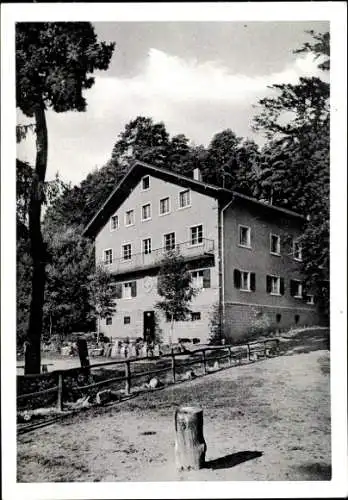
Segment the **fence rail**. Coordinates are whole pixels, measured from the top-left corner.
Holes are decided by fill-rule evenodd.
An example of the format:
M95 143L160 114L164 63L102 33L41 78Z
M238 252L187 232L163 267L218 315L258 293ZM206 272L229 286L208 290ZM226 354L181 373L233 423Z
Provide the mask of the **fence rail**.
M124 391L126 395L131 394L132 388L132 380L147 376L148 377L160 374L166 372L171 372L172 383L176 382L179 368L181 369L192 365L200 363L204 374L208 374L208 363L225 359L229 359L229 368L234 360L241 363L243 358L250 362L262 355L264 358L279 354L279 338L274 338L256 342L252 342L242 345L234 346L235 349L238 348L238 352L233 351L233 346L206 347L190 352L183 352L175 353L172 349L171 353L155 357L134 357L123 360L118 360L93 364L86 368L72 368L65 370L58 370L47 373L36 375L37 378L45 378L49 375L58 376L58 384L50 388L28 393L21 394L17 396L17 401L29 398L35 398L47 394L57 392L57 409L61 411L64 406L63 396L64 392L64 376L67 377L73 372L84 372L109 366L123 365L124 369L124 375L110 378L87 384L70 388L73 392L84 391L112 383L121 382L125 382ZM138 363L144 361L151 361L153 362L168 359L172 362L167 367L159 368L148 371L132 372L131 367L133 363ZM31 375L18 376L18 377L30 380L35 376ZM186 356L188 359L184 360L183 364L177 364L176 361ZM271 343L275 345L273 349L267 346ZM254 353L257 353L256 358L252 358ZM208 351L213 355L207 356Z

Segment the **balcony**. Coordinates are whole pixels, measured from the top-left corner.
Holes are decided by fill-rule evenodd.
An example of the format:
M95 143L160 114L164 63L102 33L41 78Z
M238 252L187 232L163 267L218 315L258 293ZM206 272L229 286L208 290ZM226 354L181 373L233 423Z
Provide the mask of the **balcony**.
M112 273L121 274L160 266L161 261L169 250L165 248L151 250L151 253L146 254L142 253L132 254L131 259L122 259L124 258L113 259L112 263L106 265L104 261L100 261L97 263L103 265ZM191 245L191 242L186 242L175 245L175 250L179 252L182 257L186 260L195 260L195 259L214 255L214 240L207 239L203 238L202 243Z

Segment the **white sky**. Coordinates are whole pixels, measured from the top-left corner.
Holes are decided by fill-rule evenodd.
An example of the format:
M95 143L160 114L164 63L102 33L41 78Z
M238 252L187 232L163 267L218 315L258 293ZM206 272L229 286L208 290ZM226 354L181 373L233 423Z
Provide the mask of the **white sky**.
M300 76L310 76L318 73L317 64L309 55L295 55L291 52L312 38L304 32L311 29L321 33L329 29L329 22L246 22L135 22L95 23L95 28L100 40L117 42L108 72L97 72L94 87L85 92L88 107L85 113L70 112L58 114L48 110L47 115L49 142L47 179L53 178L57 170L64 180L78 183L96 167L100 167L109 159L112 148L125 124L139 115L152 117L156 121L163 121L170 135L183 133L195 143L207 145L215 133L230 127L237 135L254 138L257 142L262 143L262 136L253 134L250 127L251 119L255 112L253 105L270 91L266 87L275 83L296 82ZM17 147L18 158L34 163L35 155L34 140L32 136ZM18 114L18 118L21 123L27 120Z

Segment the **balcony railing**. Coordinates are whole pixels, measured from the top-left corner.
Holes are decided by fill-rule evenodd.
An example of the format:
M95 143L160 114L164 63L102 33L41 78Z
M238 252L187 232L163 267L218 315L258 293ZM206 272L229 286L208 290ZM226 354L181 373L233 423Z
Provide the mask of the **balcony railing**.
M161 248L152 250L151 253L140 253L132 254L131 259L116 258L110 263L106 263L103 261L99 261L98 264L103 264L111 273L122 273L146 268L157 267L168 252L169 248ZM205 256L212 255L214 251L214 240L203 238L202 242L198 244L192 245L190 241L182 243L176 244L172 250L178 251L182 257L189 260Z

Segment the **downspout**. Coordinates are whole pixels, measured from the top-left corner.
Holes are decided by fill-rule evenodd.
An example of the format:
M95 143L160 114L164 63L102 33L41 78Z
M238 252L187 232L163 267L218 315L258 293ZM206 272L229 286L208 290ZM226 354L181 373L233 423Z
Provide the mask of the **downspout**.
M225 206L219 209L218 216L219 238L218 237L219 265L219 296L220 308L219 306L220 316L219 320L220 322L220 331L222 336L223 323L225 316L225 298L224 287L225 283L224 272L224 214L225 210L227 210L234 200L233 197Z

